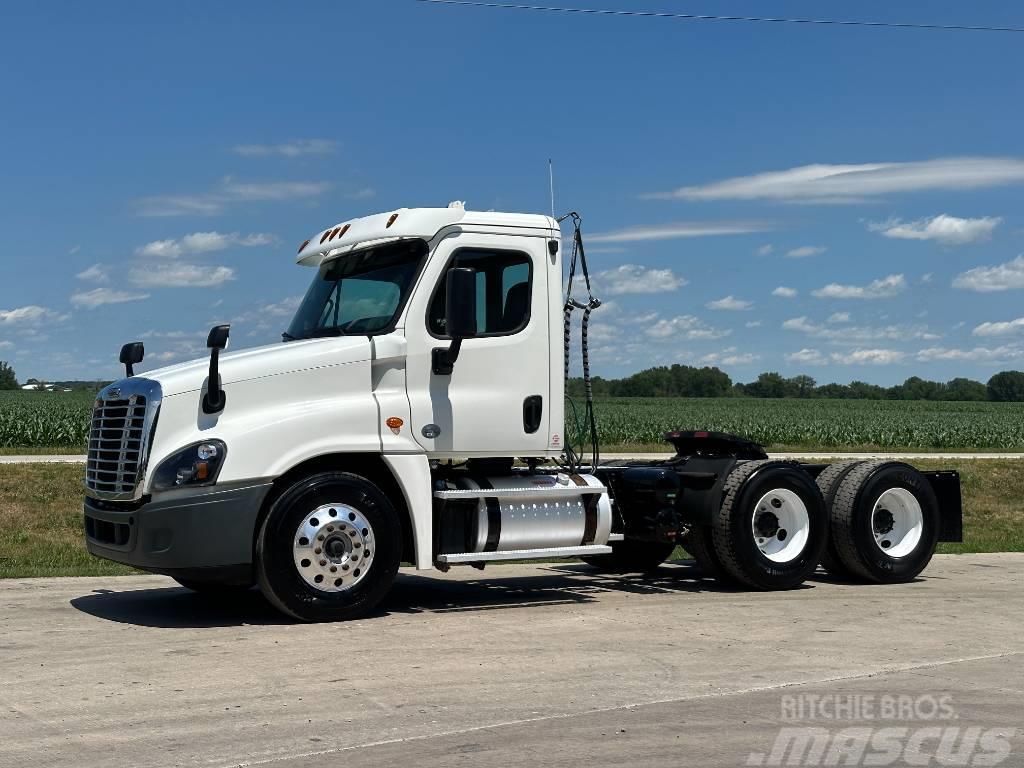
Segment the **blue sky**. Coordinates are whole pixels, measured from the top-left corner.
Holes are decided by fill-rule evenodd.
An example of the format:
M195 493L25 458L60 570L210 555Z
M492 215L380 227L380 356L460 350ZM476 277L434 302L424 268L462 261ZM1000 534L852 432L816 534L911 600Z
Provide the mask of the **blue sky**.
M276 341L312 273L292 263L299 242L330 223L376 211L465 200L472 209L548 211L547 157L555 160L557 209L581 211L603 308L595 316L595 372L610 377L669 362L716 364L741 381L768 369L844 382L855 378L889 385L910 376L987 378L998 369L1024 368L1024 104L1024 35L885 30L595 17L423 5L407 0L280 4L7 3L0 31L0 357L12 361L21 379L115 377L120 343L142 337L148 347L145 368L202 354L206 331L213 322L233 322L232 348ZM1019 3L710 1L590 2L591 7L1024 25Z

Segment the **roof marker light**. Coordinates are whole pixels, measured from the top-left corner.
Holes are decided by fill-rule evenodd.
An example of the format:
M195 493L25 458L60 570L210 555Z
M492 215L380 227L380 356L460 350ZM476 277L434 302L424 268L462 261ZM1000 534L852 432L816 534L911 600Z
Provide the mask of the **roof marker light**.
M386 224L386 228L390 228L395 221L398 217L398 213L393 213L389 218Z
M339 234L339 238L344 237L344 236L350 228L350 224L345 224L340 230Z
M331 240L335 239L341 228L337 227L332 230L328 239Z
M300 253L308 246L310 241L307 238L300 246L298 250L298 253Z
M322 235L320 239L320 244L323 244L327 239L330 234L331 230L326 230Z

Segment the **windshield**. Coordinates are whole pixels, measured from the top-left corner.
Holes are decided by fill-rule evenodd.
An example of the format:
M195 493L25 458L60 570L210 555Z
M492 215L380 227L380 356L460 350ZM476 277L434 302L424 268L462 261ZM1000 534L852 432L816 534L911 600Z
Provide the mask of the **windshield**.
M427 251L427 244L422 239L397 242L363 250L328 261L321 266L284 336L285 340L301 339L327 335L368 335L387 329L393 324L404 305Z

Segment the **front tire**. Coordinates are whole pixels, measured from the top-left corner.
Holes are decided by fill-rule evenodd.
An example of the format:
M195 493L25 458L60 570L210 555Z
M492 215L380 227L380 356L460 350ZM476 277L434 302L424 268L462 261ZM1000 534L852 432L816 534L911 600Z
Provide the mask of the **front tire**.
M401 558L401 523L395 508L378 487L365 478L346 472L324 472L300 479L284 491L273 503L260 529L256 544L257 579L264 596L279 610L301 621L333 621L357 618L369 613L388 592L397 574Z
M759 460L739 464L728 477L723 488L723 501L712 526L711 538L718 561L729 577L745 587L760 590L778 590L796 587L808 578L817 566L827 539L828 518L821 492L811 477L795 465L781 461Z

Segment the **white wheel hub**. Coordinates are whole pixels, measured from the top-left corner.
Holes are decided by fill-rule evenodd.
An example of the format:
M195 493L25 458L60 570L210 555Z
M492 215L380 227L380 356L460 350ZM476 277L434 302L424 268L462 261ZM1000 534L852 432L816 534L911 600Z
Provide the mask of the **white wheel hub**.
M298 574L310 587L323 592L342 592L352 588L364 578L372 563L375 547L372 526L359 510L344 504L327 504L319 507L307 514L296 531L293 543L293 557Z
M883 493L874 504L871 521L873 538L877 546L890 557L896 558L903 557L913 552L920 542L923 534L924 522L922 509L919 501L909 490L902 488L891 488Z
M755 542L762 554L774 563L787 563L797 558L803 551L808 541L810 530L810 518L805 502L793 491L782 487L770 491L762 496L755 506L751 521L751 527Z

